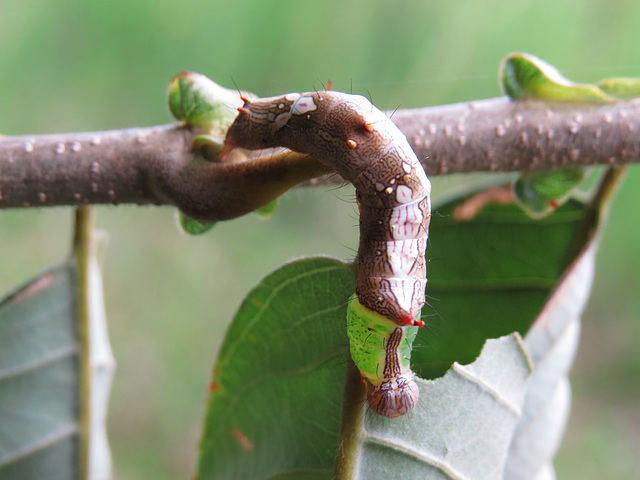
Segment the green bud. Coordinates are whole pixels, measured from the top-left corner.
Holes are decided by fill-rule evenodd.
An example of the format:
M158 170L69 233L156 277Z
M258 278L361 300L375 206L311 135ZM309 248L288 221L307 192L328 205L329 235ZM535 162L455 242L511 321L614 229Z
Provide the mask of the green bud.
M237 115L237 108L244 104L240 98L240 92L223 88L205 76L197 73L189 72L184 72L173 77L169 86L168 96L170 109L175 118L185 122L188 126L207 129L210 133L224 138L226 131Z
M521 53L512 53L502 60L499 70L499 79L501 87L505 94L514 99L535 98L546 100L570 102L601 103L609 103L615 100L597 86L588 84L577 84L563 77L555 67L532 55Z

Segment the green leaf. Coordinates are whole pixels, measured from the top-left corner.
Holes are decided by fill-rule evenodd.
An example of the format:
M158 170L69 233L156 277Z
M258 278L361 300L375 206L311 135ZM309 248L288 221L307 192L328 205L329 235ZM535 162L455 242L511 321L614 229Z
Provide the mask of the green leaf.
M544 61L532 55L524 53L512 53L503 59L499 68L499 81L504 92L513 99L524 98L536 98L555 101L595 103L609 103L619 100L625 100L640 97L640 78L612 78L602 80L593 85L575 83L562 76L557 69Z
M499 78L501 86L506 95L514 99L535 98L557 101L598 103L608 103L614 100L596 85L574 83L562 76L556 68L536 57L525 53L512 53L503 59L499 68Z
M517 200L522 209L534 218L540 218L550 213L564 203L575 188L581 183L585 176L585 170L580 168L567 168L549 171L530 172L521 175L514 184L513 190Z
M441 314L435 317L427 306L422 311L430 330L422 329L413 351L412 368L421 378L438 378L457 362L445 377L428 381L417 380L422 394L415 410L400 419L374 417L357 391L362 388L359 378L344 381L348 355L345 319L346 301L353 292L354 280L349 265L326 258L305 259L286 265L266 278L245 300L227 334L214 371L197 478L253 479L257 478L332 479L339 445L340 473L336 478L467 478L472 471L484 472L475 478L499 478L523 402L530 366L518 335L487 344L481 356L477 357L487 339L515 332L527 333L545 306L551 292L581 251L593 240L600 215L600 196L594 205L572 199L544 220L533 220L515 204L487 204L471 220L456 220L456 208L473 199L473 194L437 208L431 226L428 295Z
M410 413L397 419L388 419L363 411L364 403L348 413L357 419L354 428L357 441L343 443L339 458L354 457L349 468L341 468L337 477L341 480L365 480L389 478L406 479L479 479L502 478L497 474L506 460L513 430L518 422L518 413L523 402L531 367L518 334L488 341L475 363L465 366L455 363L445 376L434 381L417 380L421 399Z
M348 264L328 258L313 258L299 261L286 265L266 278L246 298L227 334L214 370L205 428L202 440L198 479L237 479L272 478L285 472L292 478L332 479L335 454L338 447L343 390L348 356L348 344L345 327L346 303L354 288L354 278Z
M199 235L205 233L211 229L218 222L202 222L191 218L186 215L180 211L178 211L178 222L181 229L186 233L193 235Z
M539 220L531 219L515 204L489 203L471 219L463 221L456 220L456 209L474 199L470 196L437 208L438 216L433 219L427 256L432 259L428 267L428 301L438 313L428 307L423 308L422 317L434 334L422 334L427 348L417 348L412 358L420 367L417 372L428 379L441 376L454 361L465 364L474 361L487 338L495 338L515 331L525 335L554 287L579 250L589 239L586 227L596 225L597 217L588 204L572 199L549 216Z
M178 223L181 230L191 235L200 235L207 232L215 226L217 222L203 222L189 217L180 211L178 211ZM279 198L276 199L264 206L255 210L254 213L262 219L269 219L275 211L279 203Z
M514 432L505 468L504 478L534 478L542 471L553 472L552 460L563 436L570 410L571 394L568 376L579 341L581 315L589 297L594 270L596 246L595 242L582 253L570 268L566 271L561 283L556 287L544 310L538 317L524 340L526 349L535 367L527 382L527 392L518 424ZM545 478L555 478L554 474Z
M77 331L76 284L76 271L72 261L68 261L47 272L0 300L0 480L67 479L77 478L80 422L79 415L79 340Z
M626 78L611 78L602 80L596 83L599 88L608 94L622 100L626 100L640 97L640 78Z
M263 219L267 219L271 217L274 213L279 203L280 198L276 198L276 199L264 206L259 208L254 211L259 217Z
M98 260L103 238L94 235L95 211L93 206L83 206L76 209L74 255L59 266L44 273L0 301L0 480L38 480L42 479L65 480L111 477L111 459L106 437L106 411L114 365L107 334L101 276Z
M219 161L219 156L223 149L224 145L224 139L215 137L211 135L202 134L194 137L192 141L192 148L197 152L201 154L204 159L215 162Z
M188 126L205 128L223 137L227 128L233 121L237 114L236 108L241 106L240 93L234 90L230 90L222 87L203 75L191 72L184 72L175 76L172 80L169 87L169 108L176 119L184 121Z

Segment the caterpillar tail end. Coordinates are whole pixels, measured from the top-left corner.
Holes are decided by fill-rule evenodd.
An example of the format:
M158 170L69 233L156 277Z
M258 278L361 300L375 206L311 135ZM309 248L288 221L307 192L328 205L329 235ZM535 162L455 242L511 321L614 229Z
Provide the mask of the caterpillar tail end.
M370 407L375 414L390 418L396 418L404 415L411 411L419 401L419 389L413 378L409 378L404 376L400 376L393 380L386 381L381 384L376 386L371 384L366 378L364 379L367 385L367 400Z

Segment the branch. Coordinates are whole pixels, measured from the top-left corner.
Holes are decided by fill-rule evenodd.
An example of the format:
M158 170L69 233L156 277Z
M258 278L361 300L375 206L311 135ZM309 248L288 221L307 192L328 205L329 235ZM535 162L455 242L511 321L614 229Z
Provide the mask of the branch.
M268 152L240 163L219 163L208 161L192 149L192 142L197 130L174 124L155 127L85 133L0 138L0 208L111 203L174 205L193 218L212 221L234 218L263 205L293 186L328 172L328 168L312 158L288 152ZM486 171L512 171L541 170L573 166L636 163L640 157L640 99L604 105L553 103L537 100L512 100L500 98L445 106L396 111L391 118L406 135L429 175ZM339 184L342 180L335 175L328 181Z
M512 100L501 98L440 107L398 111L392 118L407 137L418 157L424 159L423 164L428 175L485 171L513 171L546 170L561 167L576 167L599 164L620 164L636 163L640 157L640 99L617 103L600 105L551 102L531 99L525 100Z
M225 220L245 214L267 203L297 184L328 172L327 168L310 158L290 152L239 163L226 164L210 162L193 150L191 142L198 132L180 125L163 126L99 132L33 136L0 137L0 208L94 204L135 204L174 205L193 218L205 220Z
M0 205L5 208L14 207L69 205L95 203L172 204L171 199L162 195L158 188L169 172L163 172L153 180L156 169L165 170L170 166L180 170L188 161L186 157L190 143L191 134L188 130L169 125L149 128L34 136L0 137Z

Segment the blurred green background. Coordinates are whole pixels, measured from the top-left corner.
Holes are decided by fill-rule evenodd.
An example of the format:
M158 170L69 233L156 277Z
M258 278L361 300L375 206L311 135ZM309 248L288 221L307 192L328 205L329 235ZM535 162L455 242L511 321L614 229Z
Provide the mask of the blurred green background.
M381 109L427 106L499 96L497 65L511 51L526 51L547 60L572 80L588 82L609 76L640 76L640 2L629 0L598 2L545 0L373 1L326 0L322 2L257 0L215 1L120 0L100 1L0 0L0 133L31 134L144 126L171 122L164 96L171 76L187 69L203 73L227 87L237 86L264 96L320 88L331 78L335 89L369 95ZM340 189L298 190L288 193L274 217L265 223L253 215L220 225L203 238L190 238L177 231L172 209L147 207L100 207L98 224L109 232L110 242L105 264L105 291L113 346L118 365L111 401L110 431L117 480L191 478L194 468L209 374L226 327L245 293L272 269L293 258L316 253L351 258L357 245L357 215L350 186ZM556 461L559 479L640 478L640 322L640 221L640 167L633 169L615 202L601 248L593 294L584 318L583 337L573 375L574 405L566 437ZM67 254L70 241L71 209L9 210L0 213L0 291L8 290ZM433 219L432 242L438 242L437 219Z

